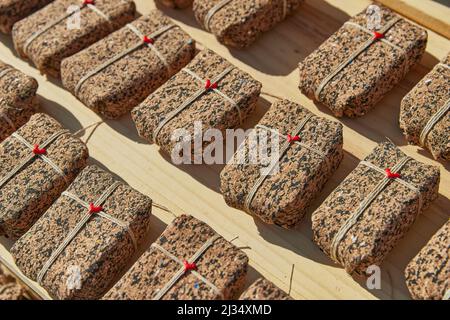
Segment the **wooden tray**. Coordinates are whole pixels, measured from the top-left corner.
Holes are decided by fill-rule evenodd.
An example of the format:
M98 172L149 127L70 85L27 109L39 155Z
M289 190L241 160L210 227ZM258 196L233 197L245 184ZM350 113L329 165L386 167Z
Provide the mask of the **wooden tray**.
M381 101L375 110L360 119L343 119L345 159L309 212L312 212L374 146L388 137L398 145L407 154L423 162L441 166L440 196L426 212L418 218L412 229L394 250L382 266L382 290L368 290L364 281L350 278L344 270L334 264L312 241L310 216L294 230L290 231L267 225L240 211L227 207L219 191L219 173L223 166L219 165L209 166L204 165L174 166L167 158L160 154L156 146L147 144L138 137L130 116L103 124L90 136L90 129L83 138L88 141L92 163L100 164L119 175L133 187L150 196L157 202L169 208L174 214L189 213L206 222L227 239L238 237L234 242L248 254L251 265L248 284L261 275L267 278L284 290L289 291L293 264L291 295L297 299L400 299L409 298L403 274L406 265L449 218L450 177L448 164L440 164L432 159L429 153L417 147L407 145L398 126L399 106L402 98L450 49L450 41L430 30L427 51L421 64L409 73L405 79ZM162 8L165 13L171 17L199 42L222 55L263 83L263 91L299 102L315 113L333 119L325 107L317 106L299 92L297 64L334 32L351 16L364 9L371 2L360 0L346 0L314 1L310 0L291 18L263 36L254 46L242 51L229 49L218 43L212 35L200 29L190 9L179 11ZM74 132L101 119L62 88L60 82L41 76L36 69L16 56L9 36L0 36L0 58L39 80L42 108ZM153 242L174 216L166 211L155 208L148 243ZM262 116L274 99L266 95L259 100L257 110L251 119L244 124L251 128ZM7 251L11 243L1 240L0 255L13 270L17 271ZM141 13L146 13L156 5L150 0L135 0ZM29 283L34 291L46 299L45 291L35 284ZM448 8L445 17L450 16Z

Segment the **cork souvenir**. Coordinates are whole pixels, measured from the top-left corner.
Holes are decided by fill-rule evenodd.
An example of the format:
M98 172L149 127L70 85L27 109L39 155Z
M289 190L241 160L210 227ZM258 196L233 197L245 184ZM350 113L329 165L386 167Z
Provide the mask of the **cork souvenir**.
M240 300L294 300L290 296L271 282L264 278L260 278L253 283L248 289L244 291L240 297Z
M151 214L152 200L120 181L111 174L95 166L87 166L69 187L27 233L17 241L11 249L11 253L18 267L26 276L40 284L55 299L65 300L82 299L99 299L112 286L135 253L148 231Z
M179 9L183 9L191 6L193 2L193 0L157 0L157 2L167 7Z
M87 106L106 118L116 118L128 112L142 101L151 93L164 83L173 75L192 60L195 54L195 42L180 28L158 10L153 10L147 15L143 16L85 50L63 61L62 68L62 79L63 85Z
M85 165L88 157L88 151L86 145L67 131L55 120L49 116L39 113L32 116L29 121L0 144L0 236L6 236L15 239L23 235L50 206L69 185Z
M56 0L45 7L15 24L12 31L14 46L20 56L29 59L44 74L59 78L61 60L80 51L133 20L135 16L135 3L130 0Z
M196 56L191 63L170 79L138 106L132 110L132 118L137 128L139 135L151 143L156 143L166 152L170 154L178 142L171 138L176 129L183 129L192 136L195 134L195 122L201 122L203 132L213 128L220 130L224 134L226 129L234 128L242 124L248 116L254 109L261 90L261 83L255 80L248 74L240 70L223 58L210 50L205 49ZM203 150L195 150L192 139L191 152L195 154ZM203 148L209 143L204 142Z
M0 142L28 121L32 114L37 110L38 104L36 96L38 85L37 81L33 78L26 75L11 66L0 61Z
M20 285L12 276L8 275L3 272L1 264L0 265L0 301L15 300L26 300L26 292L23 286Z
M228 46L242 48L251 45L262 33L267 32L296 10L297 10L304 0L275 0L271 1L263 0L194 0L193 4L193 8L196 19L203 28L215 35L220 42Z
M224 239L206 224L189 215L182 215L174 220L151 246L124 276L106 295L103 299L110 300L219 300L235 298L245 283L245 278L247 273L248 261L246 254Z
M221 173L221 191L227 204L235 208L243 210L258 217L267 223L276 225L286 228L292 228L304 217L310 204L318 195L330 177L338 167L343 157L343 136L341 124L315 115L300 105L287 100L283 100L274 103L257 125L254 132L246 138L232 158ZM265 146L265 140L267 147L268 161L250 156Z
M427 31L407 21L387 8L372 5L349 20L336 32L299 64L300 76L300 82L299 87L302 93L311 99L328 107L336 117L346 116L351 117L362 116L375 106L379 100L399 82L413 66L419 62L425 50L427 39Z
M320 248L337 263L342 264L350 275L366 275L367 268L372 265L380 265L390 251L407 232L419 214L429 206L431 202L437 198L440 175L439 168L421 163L407 156L391 142L385 142L379 144L347 177L329 196L317 210L312 215L313 238Z
M439 300L450 300L450 219L437 232L428 243L407 266L405 272L406 283L411 295L414 299Z
M430 151L433 157L438 160L450 160L450 53L444 59L433 68L402 100L400 114L400 126L403 131L408 143L422 146Z
M0 0L0 32L7 34L11 33L12 27L17 21L21 20L36 11L53 1L54 0Z

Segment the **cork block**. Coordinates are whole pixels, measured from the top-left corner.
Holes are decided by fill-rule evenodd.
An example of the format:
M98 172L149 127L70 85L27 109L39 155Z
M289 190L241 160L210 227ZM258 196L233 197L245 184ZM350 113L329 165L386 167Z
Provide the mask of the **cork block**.
M193 2L193 0L157 0L157 2L158 2L165 6L170 8L183 9L191 6Z
M69 185L86 164L88 153L86 145L67 131L55 120L49 116L39 113L32 116L28 122L0 144L0 234L15 239L23 235L50 206Z
M442 226L426 245L408 265L405 271L406 284L413 298L423 300L450 300L450 219Z
M11 249L11 253L18 267L27 277L38 282L54 299L97 299L104 295L127 265L142 241L148 230L151 213L152 200L120 181L111 174L95 166L87 166L69 187L25 235L17 241Z
M240 300L294 300L290 296L271 282L264 278L260 278L253 283L240 297Z
M180 28L158 10L153 10L147 15L143 16L85 50L63 61L62 68L62 79L63 85L87 106L106 118L117 118L128 112L164 83L173 75L191 61L195 54L195 42Z
M238 127L254 109L261 90L261 83L255 80L248 74L238 69L225 59L210 50L204 49L188 65L170 79L138 106L132 110L132 117L140 136L151 143L157 143L165 152L172 154L178 141L172 138L172 134L179 130L183 130L192 137L196 134L195 123L201 123L203 132L209 129L219 129L225 137L226 129ZM194 139L191 139L192 144L190 148L193 154L204 151L194 149ZM209 142L204 142L203 147L207 146Z
M380 265L387 255L398 242L408 231L418 215L428 207L432 201L437 198L440 175L439 168L421 163L407 156L391 142L385 142L378 145L347 177L330 195L312 215L313 238L320 248L336 262L344 266L349 274L365 275L368 267L372 265Z
M2 265L0 263L0 301L25 300L26 291L13 277L4 273L2 269Z
M432 69L402 100L400 114L400 128L402 129L408 143L413 144L420 145L429 150L434 158L438 160L450 160L450 53L445 58Z
M273 28L300 7L304 0L275 0L271 1L251 0L246 1L238 0L194 0L193 4L193 8L196 19L203 28L215 35L220 42L228 46L242 48L251 45L263 33L268 31Z
M28 76L4 62L0 61L0 142L28 121L32 114L34 114L38 107L36 92L38 88L38 82L33 78Z
M125 275L108 293L104 298L108 300L148 300L152 299L177 300L206 300L229 299L236 297L244 284L247 271L248 261L246 254L221 237L208 225L188 215L182 215L174 220L166 229L156 242L149 248Z
M274 103L257 125L254 132L248 136L241 145L236 153L221 173L221 191L227 204L235 208L243 210L258 217L267 223L289 228L293 227L303 219L311 203L318 195L327 181L338 167L343 157L343 129L340 123L316 116L302 106L287 100L283 100ZM267 154L272 155L266 163L261 159L254 161L257 151L264 147L264 141L267 141Z
M44 74L59 78L61 61L89 46L134 19L135 13L135 3L130 0L94 0L91 5L82 0L56 0L45 7L15 24L12 31L14 45L19 55L32 61L37 68Z
M13 25L18 21L28 16L34 12L40 9L48 4L54 0L0 0L0 32L7 34L11 33Z
M346 116L351 117L362 116L374 107L381 98L403 79L407 72L419 62L424 53L427 41L427 31L407 21L386 7L379 7L379 24L375 23L377 19L376 15L371 14L370 8L365 10L353 17L319 47L299 64L300 76L300 82L299 87L302 93L311 99L328 107L335 116L339 117Z

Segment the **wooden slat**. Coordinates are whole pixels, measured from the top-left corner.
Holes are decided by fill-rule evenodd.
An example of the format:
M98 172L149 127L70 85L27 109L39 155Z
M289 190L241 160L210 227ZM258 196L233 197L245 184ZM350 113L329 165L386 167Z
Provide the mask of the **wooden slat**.
M160 153L157 146L147 144L139 138L129 115L117 121L108 121L97 129L88 142L93 163L99 163L117 174L132 186L168 208L177 215L185 211L206 222L228 240L240 236L234 243L243 248L250 258L250 268L247 285L259 276L264 276L286 291L289 287L292 265L295 265L292 281L291 295L297 299L401 299L410 297L404 282L403 269L409 261L449 217L450 177L448 164L441 164L433 160L428 153L415 146L407 146L398 126L399 105L402 98L450 49L450 41L430 30L427 51L420 65L413 69L403 81L386 96L372 112L359 119L343 119L345 156L344 161L310 209L310 214L357 164L358 160L366 156L377 143L389 137L407 154L422 162L440 166L441 170L440 196L426 212L420 216L408 234L393 251L382 266L383 281L381 290L368 290L363 280L350 278L343 269L333 264L311 240L312 236L310 216L294 230L286 230L265 224L241 211L228 207L219 192L219 174L224 165L208 165L174 166ZM212 35L202 30L198 25L191 10L162 10L167 14L196 40L225 57L263 83L263 91L299 102L318 115L336 120L326 109L315 104L299 92L297 64L316 48L351 16L364 9L370 2L366 0L340 0L312 1L307 2L295 15L266 34L253 46L245 50L230 49L218 43ZM41 97L42 109L74 131L100 120L98 116L63 89L59 81L43 77L37 70L15 55L10 37L0 36L0 58L39 80L40 87L38 92ZM168 212L156 209L152 220L150 242L156 238L173 218ZM261 118L274 98L264 95L259 101L256 111L244 126L251 127ZM151 0L135 0L140 13L146 13L155 6ZM0 246L0 254L13 266L11 258L6 252L7 246Z

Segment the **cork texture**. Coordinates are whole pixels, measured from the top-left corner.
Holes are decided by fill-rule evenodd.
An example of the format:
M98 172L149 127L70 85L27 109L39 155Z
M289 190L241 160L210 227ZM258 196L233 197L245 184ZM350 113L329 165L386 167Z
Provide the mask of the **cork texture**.
M248 261L247 255L220 236L209 249L204 252L196 262L197 272L219 289L220 295L214 291L190 272L184 273L161 299L167 300L211 300L235 298L245 283L245 278L247 273ZM108 293L104 298L110 300L151 300L159 290L167 284L170 280L183 266L169 257L157 248L150 247L126 274ZM216 235L215 231L206 224L191 216L183 215L174 220L166 229L156 242L170 253L182 260L189 260L208 239Z
M445 58L430 71L402 100L400 114L400 128L402 129L408 143L413 144L420 145L420 136L423 129L431 118L439 109L443 107L450 98L450 53ZM448 110L445 115L437 122L429 132L426 138L424 147L430 151L435 159L440 160L450 160L450 115Z
M232 0L213 15L209 24L209 31L215 35L220 42L228 46L242 48L251 45L263 33L268 31L300 7L304 0L276 0L272 1L266 0L252 0L246 1L236 0ZM208 26L205 25L205 18L211 9L223 0L194 0L193 4L193 8L196 19L202 27L208 30Z
M450 288L450 220L434 235L428 243L408 265L405 271L406 283L413 299L441 300Z
M0 78L0 142L28 121L32 114L34 114L38 107L36 92L38 88L38 84L35 79L26 75L20 71L0 61L0 73L5 72Z
M69 133L64 133L46 148L46 156L65 173L64 177L46 162L42 160L40 156L36 156L0 188L0 235L4 235L14 239L23 235L50 206L68 186L86 164L88 153L86 145L80 140ZM38 113L32 116L27 124L18 129L17 133L32 145L41 144L53 134L63 129L59 123L48 115ZM12 135L0 144L0 177L4 177L25 158L33 151Z
M240 300L294 300L290 296L267 279L261 278L253 283L240 297Z
M378 101L400 81L411 68L419 62L425 50L427 39L427 31L405 20L401 19L390 29L385 34L384 39L398 47L393 47L383 41L376 41L358 56L326 84L319 96L317 101L315 97L315 92L323 80L335 70L337 66L345 61L368 40L374 36L352 25L345 24L318 48L299 64L300 76L299 88L306 96L321 103L330 109L333 114L338 117L346 116L351 117L362 116L375 106ZM365 10L348 20L366 29L370 20ZM398 15L382 5L380 27Z
M48 270L43 279L41 284L54 299L97 299L104 295L113 282L126 267L135 251L128 229L96 214L92 214L90 219L62 252ZM67 196L62 195L24 236L17 241L11 249L11 253L19 269L30 279L36 280L38 274L47 260L68 234L87 212L87 209ZM141 243L148 230L152 203L151 199L123 183L102 204L103 212L126 223L132 231L137 243ZM107 188L118 180L110 174L95 166L87 166L70 186L68 191L88 203L94 203ZM70 269L74 266L78 267L80 278L80 286L74 288L68 287L68 280L70 276Z
M1 264L0 265L0 301L17 300L25 300L26 291L12 276L8 275L3 272Z
M280 154L289 134L293 136L298 134L294 131L303 119L312 113L300 105L286 100L275 102L261 120L259 124L277 131L279 141L273 145L270 139L267 144L268 154L277 154L278 170L271 173L262 170L269 166L259 161L248 161L250 155L255 153L255 149L264 146L263 141L252 147L248 139L253 139L250 134L221 173L221 191L227 204L235 208L245 210L245 204L247 196L262 174L266 174L266 178L256 192L249 206L250 213L257 216L267 223L274 224L287 228L291 228L301 221L311 203L317 196L323 188L326 182L338 167L343 157L343 129L340 123L314 116L308 121L299 134L300 142L322 153L318 154L296 143L291 144L284 155ZM266 138L271 139L277 134L272 134L264 128L256 128L256 137L262 139Z
M18 21L21 20L36 11L53 1L54 0L0 0L0 32L7 34L11 33L13 25Z
M165 6L170 8L183 9L191 6L193 2L193 0L157 0L158 3L160 3Z
M62 68L62 79L64 87L76 95L76 87L80 80L87 74L112 58L117 56L126 50L141 42L142 46L94 75L84 82L78 93L78 98L87 106L106 118L116 118L128 112L164 83L173 75L193 59L195 52L195 42L180 28L176 26L155 38L152 48L144 44L141 38L129 28L125 27L109 36L83 51L63 61ZM131 23L135 27L144 35L149 35L168 25L174 25L170 19L157 10L153 10L147 15L143 16ZM158 55L155 50L167 61L167 66Z
M51 23L63 17L71 6L80 6L80 1L74 0L55 0L47 6L15 24L12 31L14 45L19 55L32 61L42 73L59 78L61 61L89 46L134 19L135 13L135 3L130 0L95 0L95 8L101 11L106 17L91 8L92 5L83 7L79 12L79 27L71 27L76 20L76 13L69 18L63 20L39 36L31 43L25 52L25 46L29 38L36 32L41 30Z
M364 275L369 265L379 265L390 251L407 232L419 214L428 207L431 202L437 198L440 175L439 168L421 163L411 158L399 172L401 179L411 184L417 188L421 196L422 204L419 211L419 194L415 191L402 184L395 179L391 179L388 184L369 205L356 222L344 236L338 246L337 255L348 273ZM357 209L361 203L376 186L386 175L360 163L332 193L312 215L313 238L325 254L330 255L331 244L336 234L346 221ZM391 142L385 142L378 145L364 160L382 169L391 168L406 155Z
M233 100L235 105L213 90L207 91L179 113L161 129L155 142L154 131L167 115L177 109L199 90L205 87L205 82L194 78L185 71L181 71L170 79L138 106L132 110L132 117L140 136L151 143L156 143L166 152L170 154L178 142L171 139L173 133L178 129L183 129L193 137L195 126L194 122L201 122L203 131L214 128L225 134L226 129L238 127L254 109L261 90L261 83L255 80L248 74L235 68L218 82L218 90ZM226 59L207 49L200 52L186 67L202 79L211 81L232 65ZM193 140L191 150L194 154ZM209 143L205 142L203 148Z

